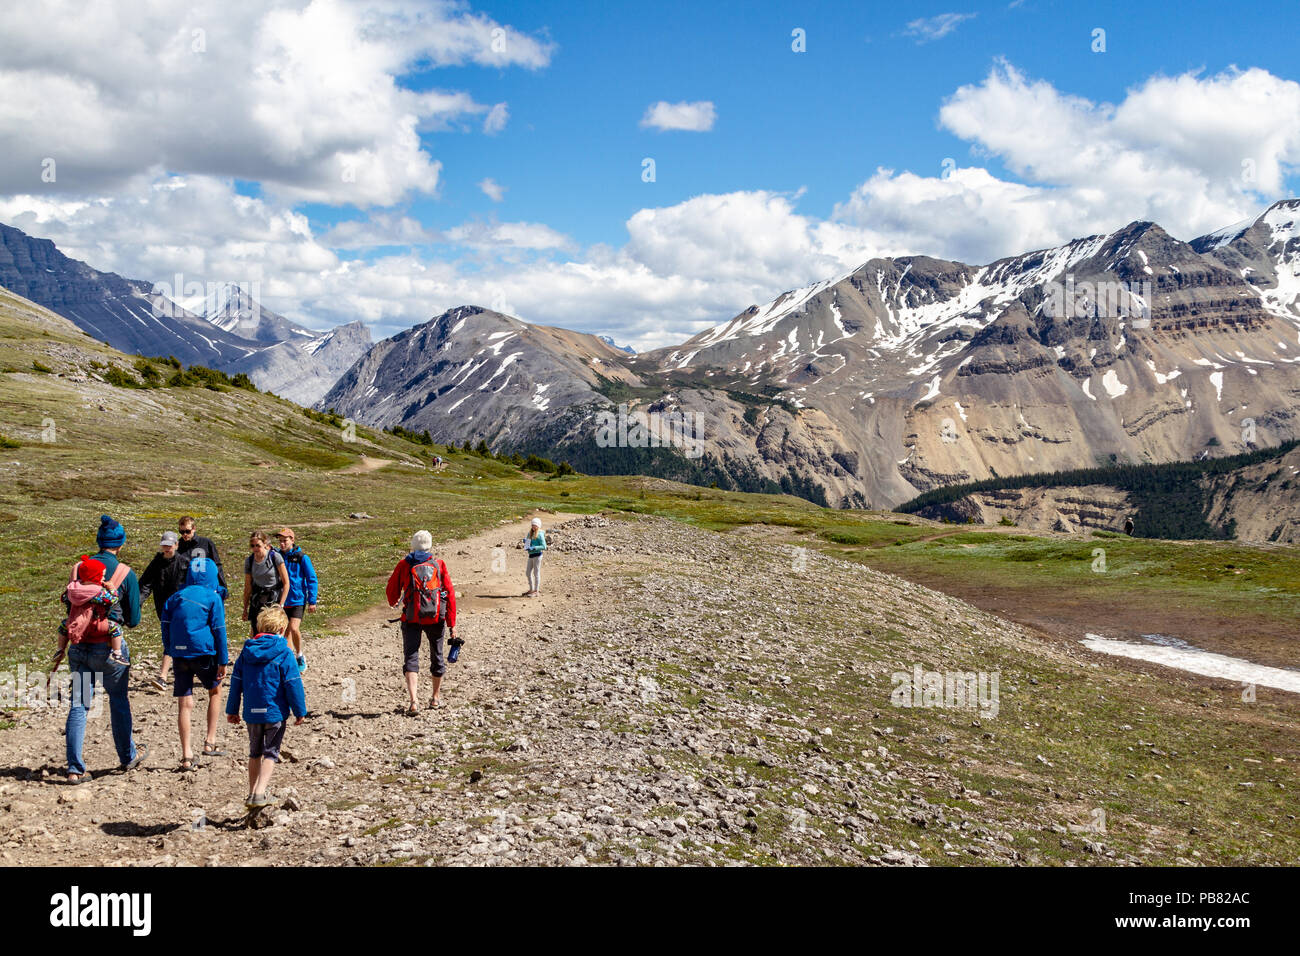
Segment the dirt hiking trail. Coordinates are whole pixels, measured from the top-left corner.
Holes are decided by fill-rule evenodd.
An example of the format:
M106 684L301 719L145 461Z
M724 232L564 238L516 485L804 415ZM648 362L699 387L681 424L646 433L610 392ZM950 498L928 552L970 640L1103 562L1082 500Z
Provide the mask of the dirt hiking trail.
M155 657L131 676L137 739L152 747L145 765L129 774L116 772L107 709L89 722L85 759L94 779L77 787L63 784L64 712L60 707L17 711L15 727L0 732L0 865L638 865L1027 863L1154 864L1293 862L1268 839L1230 840L1220 853L1168 823L1169 804L1150 799L1108 812L1104 837L1087 829L1097 795L1112 787L1111 749L1158 748L1164 778L1201 749L1204 722L1272 719L1242 710L1234 695L1196 694L1207 682L1150 665L1102 668L1098 654L1053 640L945 594L817 551L776 541L766 526L719 533L645 515L543 515L548 539L540 599L525 598L524 520L441 546L459 595L457 632L468 642L443 682L444 707L405 717L400 636L385 605L334 625L344 633L320 638L307 617L305 693L313 718L289 728L260 829L246 826L246 732L221 722L220 741L230 755L204 761L199 772L179 773L174 699L144 684L159 651L138 638L133 657ZM897 710L891 699L897 671L925 667L1001 673L999 711ZM1106 722L1105 746L1075 734L1081 714L1060 711L1058 696L1082 681L1096 694L1124 701L1132 727ZM1290 763L1233 769L1253 790L1225 784L1253 820L1286 818L1269 776L1293 777ZM207 693L199 689L195 710L196 740ZM428 696L427 650L422 655L421 702Z

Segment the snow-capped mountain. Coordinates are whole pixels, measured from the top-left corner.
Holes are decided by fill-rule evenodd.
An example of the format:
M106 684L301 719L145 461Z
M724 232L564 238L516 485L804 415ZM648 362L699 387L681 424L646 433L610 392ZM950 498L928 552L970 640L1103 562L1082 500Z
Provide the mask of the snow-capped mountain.
M190 309L224 331L253 341L271 344L292 341L304 344L320 337L321 333L300 326L263 306L254 296L253 292L238 284L228 283L210 291Z
M485 438L494 446L553 451L591 441L598 412L621 400L654 414L677 412L700 416L705 461L744 488L820 487L831 504L890 506L938 484L1033 471L1048 471L1115 462L1166 461L1229 453L1294 438L1300 399L1300 244L1297 240L1298 201L1277 202L1255 220L1184 243L1149 221L979 266L918 256L871 260L851 272L783 294L677 346L630 357L587 335L579 347L562 333L477 310L455 310L374 350L326 399L360 420L414 427L459 440Z
M247 289L229 283L213 291L205 300L204 316L216 327L258 343L256 350L222 368L232 374L242 372L248 374L258 387L309 407L322 398L352 364L365 353L372 343L369 329L359 321L340 326L323 333L300 326L265 307Z
M607 401L598 389L616 381L633 387L641 384L622 364L627 355L592 335L532 324L476 306L462 306L374 345L336 384L318 405L382 428L398 424L416 432L428 431L435 440L450 444L487 437L495 448L545 445L564 442L564 415L574 408L593 408Z

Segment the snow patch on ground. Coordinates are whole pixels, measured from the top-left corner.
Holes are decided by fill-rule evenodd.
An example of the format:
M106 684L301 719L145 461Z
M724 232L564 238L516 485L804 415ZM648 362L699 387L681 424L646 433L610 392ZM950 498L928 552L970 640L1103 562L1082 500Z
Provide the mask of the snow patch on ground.
M1220 678L1241 683L1250 683L1300 693L1300 671L1266 666L1245 660L1198 649L1126 642L1110 639L1090 633L1080 642L1092 651L1147 661L1205 676Z

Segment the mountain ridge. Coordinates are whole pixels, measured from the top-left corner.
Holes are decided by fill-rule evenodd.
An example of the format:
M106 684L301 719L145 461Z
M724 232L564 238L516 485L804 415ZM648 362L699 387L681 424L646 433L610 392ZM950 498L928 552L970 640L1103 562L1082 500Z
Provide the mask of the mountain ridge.
M630 356L605 356L594 388L590 362L559 370L547 427L514 422L508 430L482 425L501 421L501 402L485 420L468 394L455 396L455 420L435 415L442 394L424 394L420 422L437 422L441 441L487 440L493 446L555 453L590 443L598 413L621 405L649 416L697 416L706 423L704 474L732 475L736 487L755 491L792 476L821 487L829 502L846 506L890 506L936 486L986 477L1124 461L1168 461L1248 447L1238 435L1249 418L1253 443L1278 443L1294 436L1300 401L1293 364L1300 360L1300 258L1292 215L1300 200L1269 205L1251 224L1183 242L1152 221L1136 220L1119 229L975 266L927 256L870 259L851 271L776 296L676 345ZM336 387L323 402L343 401L356 420L402 423L391 400L377 419L379 403L398 386L372 376L368 396ZM583 464L600 469L600 456L589 452ZM407 373L422 365L411 353Z

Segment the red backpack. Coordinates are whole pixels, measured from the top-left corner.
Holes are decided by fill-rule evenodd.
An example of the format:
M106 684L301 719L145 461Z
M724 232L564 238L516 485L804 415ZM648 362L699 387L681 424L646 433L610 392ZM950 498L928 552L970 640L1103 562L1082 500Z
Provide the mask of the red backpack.
M410 571L410 583L406 589L403 620L423 625L436 624L444 620L447 612L447 590L444 585L445 566L439 559L431 558L426 562L413 566Z
M63 600L67 607L66 632L72 644L78 644L84 641L95 642L103 641L109 636L110 628L108 614L113 604L117 601L120 588L130 570L126 564L119 562L111 577L105 582L82 582L78 574L79 564L73 567L70 580L64 591Z

